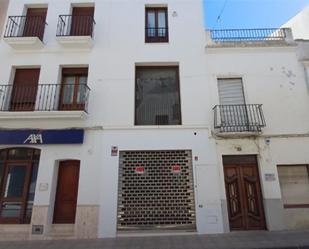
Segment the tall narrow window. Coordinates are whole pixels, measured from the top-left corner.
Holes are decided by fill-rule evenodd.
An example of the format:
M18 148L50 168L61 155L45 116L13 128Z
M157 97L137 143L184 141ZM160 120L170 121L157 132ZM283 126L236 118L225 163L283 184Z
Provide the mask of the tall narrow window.
M26 18L25 16L23 35L25 37L38 37L42 42L43 40L44 33L46 22L47 8L28 8Z
M136 88L135 111L135 125L181 125L181 120L180 95L179 88L179 76L178 67L136 67Z
M0 223L24 224L30 223L32 212L37 178L38 166L40 154L40 150L24 148L12 148L14 149L1 150L0 153Z
M168 42L168 14L167 8L146 8L146 20L145 37L145 41L150 43L151 42Z
M88 68L63 68L62 73L62 85L60 103L60 110L84 110L86 102L88 89L87 85L88 73Z
M218 79L218 84L220 107L220 112L222 125L226 127L231 129L231 131L242 131L249 130L249 123L247 109L245 103L245 99L244 95L242 79L240 78L231 78L227 79Z

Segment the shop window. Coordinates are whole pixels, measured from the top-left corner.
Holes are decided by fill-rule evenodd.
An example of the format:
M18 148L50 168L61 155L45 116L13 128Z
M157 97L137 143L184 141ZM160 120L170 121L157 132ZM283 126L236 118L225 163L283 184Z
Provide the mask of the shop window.
M0 151L0 223L9 224L26 224L30 223L31 219L37 176L40 150L25 148L13 148Z
M302 207L309 207L309 165L284 165L282 166L278 166L278 172L281 190L283 202L285 208Z

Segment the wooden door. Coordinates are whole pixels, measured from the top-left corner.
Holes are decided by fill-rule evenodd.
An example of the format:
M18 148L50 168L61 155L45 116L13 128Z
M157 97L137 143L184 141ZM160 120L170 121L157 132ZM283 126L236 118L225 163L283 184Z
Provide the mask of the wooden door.
M255 156L225 156L223 158L225 181L230 227L231 230L261 230L265 229L265 221L262 196L258 170L257 161Z
M27 14L25 19L25 23L23 35L25 37L38 37L42 42L43 40L47 12L47 8L30 8L27 10Z
M37 94L39 77L40 73L40 69L16 69L11 98L10 105L10 111L34 111Z
M72 21L71 32L71 36L92 36L93 26L94 7L74 7L72 13Z
M57 188L55 202L53 222L57 224L74 224L75 220L77 201L78 190L79 174L80 162L76 160L71 160L69 161L64 161L60 163L59 167Z

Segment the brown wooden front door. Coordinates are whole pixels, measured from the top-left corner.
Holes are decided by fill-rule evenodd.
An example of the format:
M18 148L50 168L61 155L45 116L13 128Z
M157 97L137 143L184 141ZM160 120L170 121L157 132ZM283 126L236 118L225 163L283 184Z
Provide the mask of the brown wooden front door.
M25 19L25 23L23 35L25 37L38 37L42 42L43 40L47 12L47 8L30 8L27 10L27 14Z
M10 111L34 111L37 94L39 77L40 73L40 69L16 69L11 98L10 105Z
M230 230L262 230L266 229L262 196L258 169L256 156L224 156L223 159L226 193L228 207Z
M71 32L70 36L92 36L93 26L94 22L93 18L94 16L94 7L74 7L72 13L72 19Z
M68 161L64 161L60 163L59 167L57 188L56 195L53 222L57 224L74 224L75 222L76 209L77 201L78 189L79 175L80 161L74 160L70 160Z

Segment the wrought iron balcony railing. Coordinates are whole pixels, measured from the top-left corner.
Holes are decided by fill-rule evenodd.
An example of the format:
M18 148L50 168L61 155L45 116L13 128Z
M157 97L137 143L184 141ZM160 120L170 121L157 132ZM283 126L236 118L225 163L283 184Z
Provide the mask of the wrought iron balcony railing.
M21 37L37 37L42 41L43 41L44 31L45 31L45 27L47 24L44 17L42 16L9 16L4 34L5 39L6 38Z
M151 28L147 27L146 29L145 27L145 41L148 42L168 42L168 29L167 27L161 28Z
M230 29L214 30L210 30L211 39L216 42L233 42L250 41L254 42L255 41L284 41L286 38L286 30L284 29L269 28L265 28L263 29Z
M214 112L214 125L215 129L218 129L220 133L239 132L261 132L261 129L266 126L261 104L244 104L242 105L217 105L213 108Z
M7 85L0 85L0 112L29 111L77 111L83 111L87 112L90 89L86 84L40 84L36 86L26 84L21 86Z
M93 37L93 36L95 21L92 15L60 15L58 20L57 31L57 36L89 36Z

